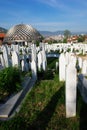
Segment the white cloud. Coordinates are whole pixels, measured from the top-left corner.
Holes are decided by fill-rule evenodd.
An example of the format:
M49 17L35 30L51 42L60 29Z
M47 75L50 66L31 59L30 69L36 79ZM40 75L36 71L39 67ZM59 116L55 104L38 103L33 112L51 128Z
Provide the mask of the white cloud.
M59 26L57 25L61 26L59 25L65 25L67 23L63 22L39 22L37 23L33 23L33 24L41 26Z
M63 8L65 5L59 0L36 0L44 4L46 4L52 7Z

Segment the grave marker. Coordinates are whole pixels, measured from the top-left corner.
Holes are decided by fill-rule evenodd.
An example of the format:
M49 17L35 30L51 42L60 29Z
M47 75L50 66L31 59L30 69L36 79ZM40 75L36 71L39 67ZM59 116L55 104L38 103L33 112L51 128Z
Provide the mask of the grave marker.
M66 97L66 117L72 117L76 115L76 95L77 83L77 79L76 75L77 77L77 72L75 67L74 64L71 63L67 66L66 71L66 95L65 93Z

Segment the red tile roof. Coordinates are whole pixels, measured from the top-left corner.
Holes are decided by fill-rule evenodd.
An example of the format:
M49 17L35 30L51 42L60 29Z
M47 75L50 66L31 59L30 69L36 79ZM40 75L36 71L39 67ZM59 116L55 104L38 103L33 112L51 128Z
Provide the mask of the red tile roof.
M4 38L5 37L5 33L0 33L0 38Z

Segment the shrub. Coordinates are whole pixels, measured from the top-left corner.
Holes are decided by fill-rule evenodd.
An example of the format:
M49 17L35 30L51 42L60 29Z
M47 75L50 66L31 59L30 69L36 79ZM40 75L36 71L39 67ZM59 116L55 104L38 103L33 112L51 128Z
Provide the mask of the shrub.
M20 70L18 68L14 67L10 67L6 68L0 71L0 93L3 92L1 93L5 92L9 93L9 94L19 91L19 90L21 87L21 79Z

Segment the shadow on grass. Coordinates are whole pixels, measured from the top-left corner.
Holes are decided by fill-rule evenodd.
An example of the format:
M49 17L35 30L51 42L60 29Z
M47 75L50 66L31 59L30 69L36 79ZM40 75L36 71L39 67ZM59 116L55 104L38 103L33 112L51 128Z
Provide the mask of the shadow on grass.
M80 112L80 130L87 130L87 103L86 105L83 101Z
M46 70L48 71L42 71L37 73L38 77L38 81L43 80L52 80L54 78L54 74L55 72L51 70Z
M80 120L79 121L79 130L87 130L87 104L85 103L84 102L80 93L79 89L77 89L77 108L79 115Z
M19 114L14 118L11 120L3 122L4 121L0 121L0 130L11 130L9 129L14 130L46 130L47 127L49 122L50 122L51 119L55 111L57 105L59 104L63 101L64 103L65 99L63 97L62 100L61 102L61 99L62 95L64 95L64 86L62 86L52 97L50 101L48 103L46 107L38 114L36 119L34 121L33 119L32 125L29 121L29 118L27 118L24 116L20 114ZM64 97L66 96L63 96Z
M36 120L35 119L31 126L30 125L28 129L31 130L46 130L47 127L49 122L51 119L51 118L53 115L55 111L56 107L59 102L60 99L62 95L64 90L63 91L64 87L61 87L52 97L50 101L40 114L38 116Z

